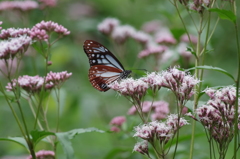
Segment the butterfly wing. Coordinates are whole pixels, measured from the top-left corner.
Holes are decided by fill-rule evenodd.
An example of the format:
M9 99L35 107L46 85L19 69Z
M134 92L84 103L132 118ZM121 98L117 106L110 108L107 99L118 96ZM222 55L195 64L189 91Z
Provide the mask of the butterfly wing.
M89 73L89 79L91 83L94 87L100 91L105 91L109 90L109 89L108 85L113 82L120 79L125 78L129 75L131 71L125 71L124 67L122 65L114 55L105 47L99 43L95 41L91 40L86 40L84 43L83 48L89 59L90 66Z

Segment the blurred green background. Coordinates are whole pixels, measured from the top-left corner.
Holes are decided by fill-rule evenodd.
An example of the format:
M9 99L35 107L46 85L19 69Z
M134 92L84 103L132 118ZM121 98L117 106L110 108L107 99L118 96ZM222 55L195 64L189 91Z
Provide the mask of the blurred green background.
M183 27L173 6L166 0L111 0L58 0L56 7L50 8L43 10L33 10L26 13L22 13L11 11L4 11L0 12L0 21L3 21L2 28L6 29L10 27L21 28L26 27L30 28L37 23L43 20L47 21L50 20L62 25L66 28L71 31L71 34L63 38L54 45L51 51L52 55L51 60L53 64L48 68L52 71L66 71L74 73L61 89L61 108L60 131L68 131L77 128L83 128L94 127L106 131L110 129L109 123L112 118L116 116L125 115L131 105L124 97L116 95L118 94L111 90L107 92L100 92L93 88L88 80L88 73L89 65L87 57L84 52L82 46L84 41L88 39L96 40L106 46L116 55L121 54L120 50L116 48L111 40L97 30L97 25L103 20L108 17L113 17L119 19L122 24L128 24L139 30L144 23L154 20L159 20L174 33L175 37L179 38L179 33L183 33ZM90 159L94 158L101 159L126 159L130 158L135 159L141 159L145 157L135 152L131 153L137 139L131 137L133 132L133 127L140 124L140 120L133 117L127 116L126 130L131 133L129 135L123 132L115 133L105 133L101 134L95 132L82 134L75 137L72 142L76 158L83 159ZM214 49L206 57L206 65L221 67L236 77L237 65L236 42L234 28L230 22L225 20L220 20L208 49ZM125 44L124 55L124 59L119 59L123 62L126 69L137 68L146 68L149 72L153 71L150 66L152 60L148 61L137 58L137 54L141 51L141 47L137 44L130 40ZM21 134L17 126L9 108L5 102L4 98L0 98L1 107L0 112L0 137L17 136ZM23 59L22 68L19 75L30 75L43 74L44 62L43 58L38 55L33 56L27 56ZM199 124L197 124L194 159L207 159L209 147L205 136L203 127ZM231 85L233 84L230 78L218 72L206 71L203 79L204 87ZM0 141L0 158L6 156L19 156L26 155L27 151L15 143L6 142ZM181 159L188 157L191 131L191 125L184 127L181 132L184 136L179 146L179 150L176 158ZM48 118L53 131L56 118L56 104L53 98L50 101ZM174 98L168 94L171 92L164 92L159 94L157 100L163 99L172 103L171 108L174 112ZM184 10L180 11L192 34L196 33L189 17ZM27 103L23 113L27 116L30 126L33 117ZM59 144L57 152L59 159L65 159L61 146ZM43 142L35 149L39 150L52 148ZM216 22L216 16L213 16L213 22ZM181 61L177 61L176 64L181 65ZM195 13L194 18L199 18ZM6 80L1 79L6 85ZM228 153L231 154L231 148Z

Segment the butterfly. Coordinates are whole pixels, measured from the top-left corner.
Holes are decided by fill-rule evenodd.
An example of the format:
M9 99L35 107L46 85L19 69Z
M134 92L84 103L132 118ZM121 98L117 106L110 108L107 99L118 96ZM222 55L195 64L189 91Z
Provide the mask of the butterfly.
M132 71L128 70L125 70L124 68L117 58L105 47L101 44L95 41L91 40L86 40L84 43L83 48L85 52L88 57L90 65L89 73L88 78L89 76L89 80L93 87L100 91L104 91L104 92L110 89L108 85L114 82L115 81L119 81L123 79L127 78Z

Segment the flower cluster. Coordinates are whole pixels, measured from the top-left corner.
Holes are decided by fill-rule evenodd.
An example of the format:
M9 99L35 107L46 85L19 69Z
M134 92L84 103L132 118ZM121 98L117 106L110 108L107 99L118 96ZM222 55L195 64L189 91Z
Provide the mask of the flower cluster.
M30 94L33 93L37 93L41 91L44 85L46 90L54 88L59 88L61 84L67 80L72 74L73 73L68 73L65 71L62 72L54 73L52 72L48 73L46 77L41 77L37 75L35 76L29 76L27 75L21 76L17 79L13 79L6 87L7 91L13 91L19 87L20 87Z
M66 35L70 34L70 31L69 31L61 25L58 24L54 22L50 21L44 22L46 21L41 21L41 22L36 24L31 30L31 36L33 39L42 40L46 40L44 41L48 40L49 36L49 35L51 32L55 32L60 35Z
M147 113L151 111L153 111L153 114L152 112L151 117L152 121L158 120L166 118L166 117L169 112L169 103L168 103L164 101L157 101L153 102L149 101L145 101L140 105L142 105L141 109L143 113ZM128 110L128 114L131 115L135 114L136 112L137 111L135 106L133 106Z
M160 55L166 51L167 49L167 47L162 45L161 45L154 47L150 47L146 49L141 51L138 55L139 58L143 58L153 54L154 55Z
M38 0L40 4L40 8L43 9L47 7L55 7L57 4L57 0Z
M55 153L53 151L41 150L42 151L38 151L36 154L36 159L55 159ZM32 158L31 154L28 158L27 156L27 159L32 159Z
M25 35L30 36L31 34L31 32L29 28L21 28L17 29L13 28L10 28L6 29L2 29L0 35L0 39L7 39L19 37Z
M193 2L189 2L188 6L189 4L189 9L194 10L200 13L204 13L202 12L206 9L205 8L210 6L211 0L194 0Z
M145 77L141 78L141 80L148 83L150 88L154 90L152 91L155 91L162 87L168 88L168 89L172 90L178 99L180 101L189 100L191 96L195 93L194 90L194 86L200 82L199 80L190 75L185 73L186 72L181 71L176 68L171 68L171 69L157 73L154 72L149 74Z
M120 83L117 82L119 81L116 81L110 85L108 86L112 89L116 91L125 96L132 96L130 97L136 96L140 99L145 95L146 91L148 88L148 84L140 79L135 80L132 78L128 78L120 81Z
M144 140L144 141L136 143L133 150L134 151L141 153L141 154L149 156L148 149L148 142Z
M183 118L178 119L178 117L176 114L172 114L168 116L166 121L164 122L162 122L154 121L147 124L142 125L135 127L135 132L134 137L138 137L151 143L156 139L160 141L158 142L165 144L175 135L176 131L180 129L182 126L190 124Z
M210 98L207 103L196 109L196 113L199 118L199 119L202 124L209 132L216 142L220 143L231 141L232 138L234 134L234 114L235 114L234 110L234 105L236 101L236 88L232 86L228 86L218 90L212 89L210 88L205 90L205 92Z
M0 2L0 11L9 10L17 10L26 11L35 9L39 7L38 3L35 1L29 0L26 0L22 1L4 1Z
M110 125L112 125L111 130L111 131L118 132L122 129L121 128L122 124L126 122L126 117L122 116L116 116L118 117L114 117L110 122Z
M15 57L17 53L21 53L22 54L27 50L28 46L32 43L32 39L28 36L24 35L18 37L9 39L10 40L5 40L0 42L0 59L7 59Z

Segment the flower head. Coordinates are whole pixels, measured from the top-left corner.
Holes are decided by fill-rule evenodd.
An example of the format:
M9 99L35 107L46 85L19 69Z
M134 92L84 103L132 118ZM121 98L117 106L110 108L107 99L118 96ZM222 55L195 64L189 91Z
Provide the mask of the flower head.
M110 124L112 125L121 126L125 121L126 123L126 117L122 116L116 116L118 117L114 117L111 121Z
M13 28L10 28L6 29L2 29L0 35L0 39L7 39L14 38L18 37L23 36L25 35L30 37L31 33L30 29L28 28L17 28L19 29Z
M133 150L134 151L138 152L144 155L147 154L145 155L149 156L148 149L148 142L144 140L144 141L136 143Z
M42 21L41 22L36 24L31 30L32 34L31 32L31 37L34 38L38 39L39 40L47 40L49 38L48 35L49 34L52 32L55 32L60 35L66 35L70 34L70 31L63 27L63 26L51 21L46 21L48 22Z
M35 9L39 7L38 3L35 1L30 0L27 0L23 1L4 1L0 2L0 11L9 10L17 10L26 11Z
M55 159L55 153L53 151L41 150L36 153L36 158L39 159ZM27 156L27 159L32 159L32 158L31 154L28 158Z
M116 26L113 31L111 35L111 36L115 42L116 40L116 42L121 44L123 43L130 37L132 37L135 33L136 32L134 28L132 26L128 25L122 25L120 26Z
M72 74L73 73L67 73L67 71L57 72L52 72L51 70L51 72L47 74L46 79L46 87L49 88L55 87L59 87L68 79L69 79Z
M126 78L128 79L124 79L120 81L120 83L117 82L119 81L116 81L110 85L108 86L112 89L116 91L125 96L132 96L137 95L140 99L144 94L145 96L146 91L148 88L148 84L140 79L135 80L132 78Z
M17 53L21 53L22 54L27 50L28 46L32 43L32 39L29 37L25 35L10 39L9 40L5 40L0 42L0 59L3 59L14 58Z
M47 7L55 7L57 4L57 0L38 0L40 3L40 8L43 9Z
M107 35L110 35L115 28L119 25L119 20L115 18L108 18L104 19L99 25L98 23L98 30L103 33Z
M143 58L148 56L151 55L160 55L167 50L167 47L166 46L158 45L160 46L150 47L140 52L138 55L139 58Z
M175 44L176 42L176 40L171 33L168 28L163 28L158 32L157 32L155 36L156 36L156 42L160 44Z

